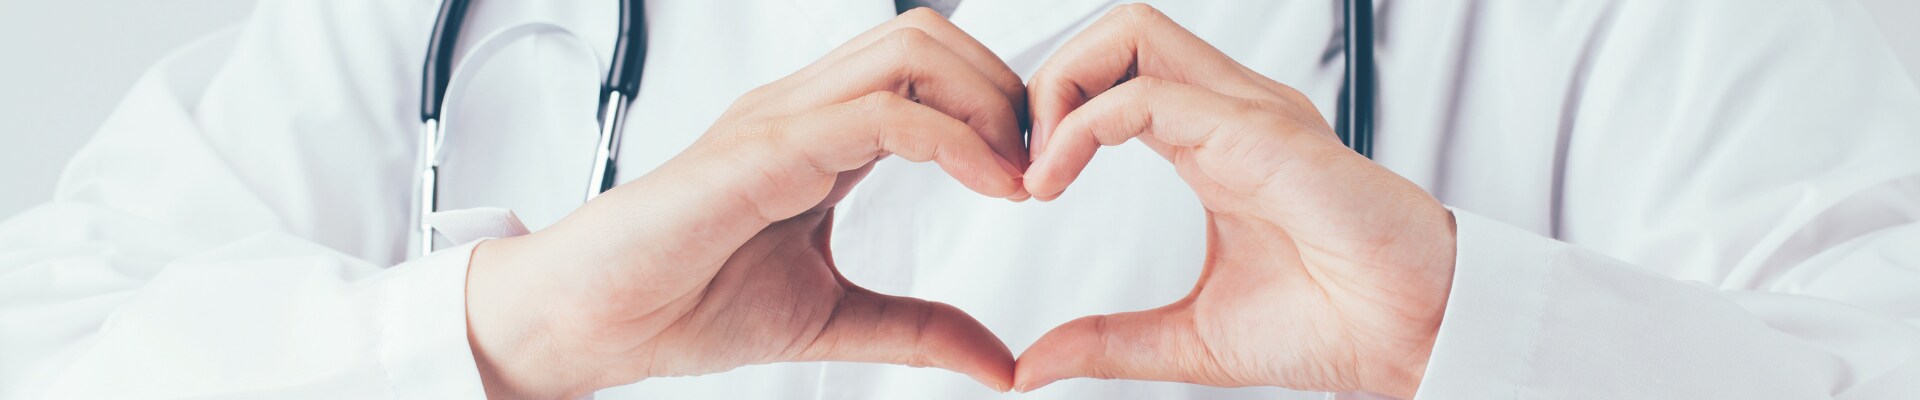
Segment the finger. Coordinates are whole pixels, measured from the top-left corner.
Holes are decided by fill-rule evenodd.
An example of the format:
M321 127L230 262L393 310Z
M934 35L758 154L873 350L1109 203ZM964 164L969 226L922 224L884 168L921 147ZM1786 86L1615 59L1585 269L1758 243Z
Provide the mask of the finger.
M903 28L891 32L864 48L855 51L805 79L798 79L791 90L805 95L791 96L803 102L798 107L806 109L844 101L878 91L890 91L953 116L974 127L1000 155L1024 168L1027 158L1017 105L1025 103L1003 93L989 78L973 68L960 56L925 31L915 28Z
M853 170L869 164L879 157L890 154L915 162L933 161L959 182L972 190L993 197L1016 197L1024 192L1017 168L994 152L973 127L928 106L915 103L891 92L882 91L806 114L798 118L775 145L799 150L810 167L823 172L836 173Z
M946 369L964 374L995 390L1003 392L1012 388L1014 364L1010 350L995 334L969 315L949 305L910 298L883 295L852 287L842 299L820 336L802 354L802 361L845 361L882 363Z
M1045 334L1019 356L1016 366L1013 390L1021 392L1031 391L1059 380L1079 377L1200 383L1210 383L1209 374L1218 368L1194 327L1190 310L1183 302L1153 310L1079 318L1057 327Z
M1152 7L1142 4L1129 4L1117 7L1072 38L1051 56L1033 76L1028 86L1033 118L1033 151L1040 152L1050 145L1054 129L1064 116L1085 102L1118 84L1137 76L1147 76L1197 85L1239 97L1268 96L1261 78Z
M1049 147L1035 155L1036 160L1023 177L1027 191L1042 199L1049 199L1063 191L1084 169L1101 145L1117 145L1137 136L1149 134L1164 157L1173 155L1165 146L1186 148L1203 147L1210 154L1238 154L1252 158L1244 165L1235 165L1235 176L1265 176L1264 172L1278 167L1272 158L1279 157L1290 136L1283 127L1287 125L1277 114L1264 111L1261 103L1224 95L1196 86L1141 76L1091 100L1065 117L1059 125ZM1231 177L1222 177L1222 184L1242 184ZM1208 162L1236 162L1216 159Z
M1000 57L964 31L930 8L921 7L910 10L889 21L860 34L822 57L822 61L811 65L809 69L831 65L857 50L865 48L891 33L904 28L919 29L962 59L975 70L991 81L1009 100L1018 114L1024 117L1026 110L1026 88L1020 77L1013 72Z

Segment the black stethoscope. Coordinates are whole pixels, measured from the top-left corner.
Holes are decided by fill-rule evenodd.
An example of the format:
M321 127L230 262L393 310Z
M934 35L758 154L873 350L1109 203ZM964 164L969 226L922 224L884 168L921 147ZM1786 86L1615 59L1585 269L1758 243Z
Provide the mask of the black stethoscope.
M416 258L433 251L432 229L425 216L437 210L438 171L445 134L441 119L445 97L453 70L455 48L471 0L442 0L429 42L422 78L421 115L421 134L418 154L420 165L418 185L414 207ZM598 119L599 134L595 149L596 159L584 198L589 200L613 186L624 119L640 83L647 48L644 0L620 0L618 32L611 66L600 88ZM1344 0L1344 50L1348 56L1336 125L1340 139L1360 154L1371 158L1374 91L1371 0Z

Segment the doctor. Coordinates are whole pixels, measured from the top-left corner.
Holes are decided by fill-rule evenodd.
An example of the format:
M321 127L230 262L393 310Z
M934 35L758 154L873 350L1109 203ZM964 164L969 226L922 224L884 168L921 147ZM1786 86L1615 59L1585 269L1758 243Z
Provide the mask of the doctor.
M1381 2L1382 101L1377 164L1342 148L1324 122L1339 85L1332 1L1194 1L1118 7L1106 1L965 0L946 18L877 1L649 3L652 53L623 147L621 186L582 207L575 199L591 139L597 55L613 38L556 31L504 41L498 54L469 57L463 87L449 95L449 150L444 209L493 206L439 216L455 246L405 263L418 68L434 1L266 1L248 24L182 49L145 77L67 170L57 200L0 224L0 394L7 398L331 398L570 397L593 393L606 398L979 398L1014 389L1036 398L1317 398L1280 388L1424 398L1909 398L1920 392L1920 200L1920 95L1852 2ZM473 38L538 21L580 32L611 32L613 1L482 1L467 24ZM1019 141L1023 121L1034 126L1030 150Z

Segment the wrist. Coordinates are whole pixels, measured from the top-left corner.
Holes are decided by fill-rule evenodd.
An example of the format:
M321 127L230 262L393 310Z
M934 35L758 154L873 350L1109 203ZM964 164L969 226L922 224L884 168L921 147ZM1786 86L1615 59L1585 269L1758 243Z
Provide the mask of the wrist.
M1422 351L1407 355L1405 359L1398 362L1392 362L1384 363L1385 368L1372 380L1372 384L1367 385L1367 391L1400 399L1413 399L1424 377L1425 372L1432 346L1430 341Z
M1437 341L1439 331L1445 317L1446 305L1450 299L1458 245L1456 221L1450 210L1436 204L1437 215L1428 220L1445 223L1435 225L1423 236L1433 238L1436 250L1431 253L1432 263L1418 268L1427 273L1410 290L1426 294L1418 296L1413 305L1404 308L1406 314L1415 316L1409 323L1408 332L1413 333L1395 346L1395 350L1383 353L1385 359L1372 363L1377 367L1366 386L1369 391L1402 399L1412 399L1420 387Z
M569 399L581 397L591 391L581 380L567 374L573 370L562 366L550 334L552 324L537 308L536 282L518 277L516 273L528 258L526 247L531 235L485 241L476 246L470 262L467 284L467 304L468 338L478 371L489 398L518 399Z

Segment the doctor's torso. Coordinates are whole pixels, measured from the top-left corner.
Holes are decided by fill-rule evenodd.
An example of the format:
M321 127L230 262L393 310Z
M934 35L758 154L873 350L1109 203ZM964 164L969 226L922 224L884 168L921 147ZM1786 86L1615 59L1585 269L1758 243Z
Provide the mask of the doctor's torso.
M1105 150L1066 196L1052 203L1014 203L973 194L932 165L885 160L838 209L832 250L841 272L852 282L883 293L914 296L955 305L980 319L1017 353L1051 327L1079 316L1151 308L1183 296L1197 277L1204 246L1204 217L1196 200L1164 161L1140 145ZM463 48L500 47L461 67L472 81L449 95L447 122L450 137L442 209L484 205L512 207L534 229L557 220L577 204L591 158L595 89L610 43L614 1L555 2L477 2ZM893 5L887 1L759 2L655 2L648 3L650 46L641 92L632 106L621 150L620 181L632 179L665 161L692 142L742 93L794 71L852 36L892 17ZM797 363L752 366L709 376L654 379L601 392L599 398L981 398L995 395L967 378L947 371L849 363ZM1338 65L1318 59L1336 31L1328 2L1254 2L1165 5L1170 13L1222 47L1320 99L1333 100L1339 85ZM1061 41L1112 4L1102 1L1043 2L968 0L951 19L1003 57L1017 74L1029 75ZM1033 394L1028 398L1276 398L1277 388L1221 389L1165 382L1070 381ZM581 32L587 43L559 33L533 33L506 43L482 43L490 33L542 18Z
M1131 143L1102 150L1076 184L1054 203L1012 203L971 193L932 165L886 159L837 209L832 249L841 272L852 282L879 292L949 303L975 316L1018 353L1048 329L1079 316L1154 308L1186 295L1198 275L1205 252L1205 217L1196 199L1167 163L1143 146ZM1439 195L1442 199L1538 232L1556 231L1556 161L1564 157L1565 104L1577 53L1561 54L1556 43L1582 41L1597 10L1554 11L1561 26L1529 22L1545 12L1517 3L1491 9L1467 1L1383 2L1378 161ZM578 205L593 157L595 94L613 44L614 1L478 0L468 21L444 118L448 134L441 209L489 206L512 208L534 230L551 223ZM893 16L893 3L885 0L647 1L649 47L644 76L620 149L619 181L630 180L661 164L692 142L740 95L806 65L835 45ZM1336 2L1330 0L1150 1L1165 13L1250 68L1305 92L1331 118L1341 81ZM982 398L996 395L967 378L947 371L849 363L797 363L753 366L709 376L654 379L601 392L600 398ZM1060 44L1117 2L1098 0L966 0L950 18L1007 61L1015 73L1028 77ZM402 5L338 6L344 10L383 15L363 21L341 16L316 32L383 45L353 52L393 79L351 90L416 100L419 63L434 2L409 0ZM315 207L313 215L361 210L377 214L359 221L291 223L328 244L378 260L399 253L380 244L405 242L405 220L405 180L382 177L390 191L332 194L345 203ZM1073 380L1056 384L1024 398L1316 398L1320 395L1267 388L1226 389L1157 382ZM414 133L403 113L377 109L371 122L383 136L375 143L408 144ZM408 166L410 147L378 149L394 159L382 165ZM1509 53L1545 54L1536 59L1487 61ZM1481 29L1507 29L1502 36L1475 35ZM367 106L411 106L404 101Z
M838 209L832 250L841 272L853 282L876 291L946 302L968 311L1005 340L1015 354L1052 327L1079 316L1144 309L1174 301L1192 289L1204 251L1204 217L1197 200L1163 160L1143 146L1130 144L1104 150L1072 189L1058 201L1014 203L973 194L932 165L886 159ZM486 61L459 66L472 80L448 98L449 145L443 209L482 205L511 207L535 229L556 220L577 204L591 158L594 90L610 44L614 1L553 2L495 1L477 4L463 49L498 46L500 51L472 57ZM685 148L742 93L800 68L848 38L892 17L890 2L833 0L813 2L648 2L650 46L643 80L621 148L620 181L634 179ZM1170 15L1239 60L1309 94L1330 113L1341 80L1339 58L1322 60L1338 32L1331 1L1214 1L1158 4ZM848 363L801 363L753 366L710 376L656 379L601 392L601 398L981 398L994 394L963 376L946 371ZM1028 77L1060 43L1116 2L971 0L962 3L951 19L1005 59L1015 72ZM1261 388L1224 389L1169 383L1077 380L1050 387L1028 398L1276 398L1282 390ZM512 26L543 19L580 32L586 42L561 33L538 33L489 44L484 37ZM1397 135L1382 134L1383 153L1432 150L1398 148Z
M1079 316L1155 307L1183 296L1197 276L1204 247L1204 219L1198 203L1165 162L1140 145L1128 145L1104 151L1074 188L1060 201L1016 203L979 196L956 183L936 166L887 159L837 209L832 250L841 272L854 283L883 293L914 296L955 305L977 317L1018 352L1053 326ZM591 157L595 91L610 43L613 2L567 2L563 5L478 1L462 48L487 47L458 73L447 111L448 143L442 210L484 205L511 207L534 229L553 222L577 205ZM650 46L642 88L631 109L620 153L620 181L630 180L666 161L697 138L741 93L797 70L848 38L892 17L893 6L886 1L768 2L655 2L648 3ZM995 394L961 375L941 370L847 363L796 363L752 366L709 376L654 379L601 392L599 398L982 398ZM1222 4L1182 8L1173 4L1167 12L1217 21L1202 34L1273 67L1269 69L1319 98L1332 99L1338 91L1338 63L1321 63L1317 57L1336 29L1323 2ZM1110 5L1106 2L1035 2L972 0L962 3L952 19L1004 58L1023 76L1030 74L1060 42ZM1084 380L1063 383L1028 398L1276 398L1277 389L1224 389L1168 383ZM558 32L532 33L491 43L482 38L511 26L544 19L580 32L586 42ZM1300 36L1301 40L1269 41L1268 36ZM1268 24L1292 18L1299 24Z

